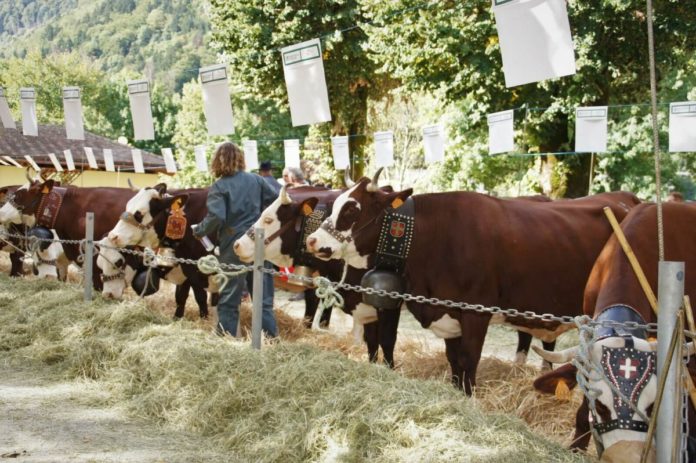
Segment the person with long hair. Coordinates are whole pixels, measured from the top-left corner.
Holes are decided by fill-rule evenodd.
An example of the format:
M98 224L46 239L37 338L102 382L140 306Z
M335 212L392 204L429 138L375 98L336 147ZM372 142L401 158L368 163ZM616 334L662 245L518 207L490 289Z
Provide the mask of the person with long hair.
M194 235L199 238L209 235L218 236L221 263L242 264L232 249L234 242L239 238L258 220L262 211L276 199L277 194L261 176L246 172L243 152L232 142L224 142L216 149L211 166L212 174L218 179L209 189L207 200L207 216L194 229ZM241 276L231 277L221 292L218 307L218 332L236 335L239 316L239 307L243 293L248 284L250 292L252 279ZM265 273L263 284L263 305L262 328L267 336L275 337L279 334L273 310L274 289L272 275Z

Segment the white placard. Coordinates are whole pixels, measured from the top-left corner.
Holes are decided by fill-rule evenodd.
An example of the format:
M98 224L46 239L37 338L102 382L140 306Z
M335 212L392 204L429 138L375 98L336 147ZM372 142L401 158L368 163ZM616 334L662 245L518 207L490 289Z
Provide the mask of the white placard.
M284 141L284 157L285 167L301 167L300 156L300 150L299 139L289 139Z
M177 173L177 168L173 153L171 148L162 148L161 152L165 163L166 169L168 173Z
M28 155L24 155L24 157L31 166L37 173L41 170L32 157Z
M11 164L17 167L22 168L22 165L20 164L11 157L9 156L3 156L4 159Z
M349 136L337 136L331 138L332 152L333 156L334 168L338 170L343 170L348 168L350 164L349 147Z
M62 166L57 158L54 153L48 153L48 156L54 166L55 170L58 172L62 172L63 170Z
M194 148L195 159L198 172L208 172L208 162L206 154L207 147L204 145L199 145Z
M66 166L68 171L76 171L73 157L70 149L68 149L63 151L64 157L66 162Z
M566 0L493 0L493 9L500 43L506 86L511 87L558 77L575 74L576 70L574 50L567 12Z
M495 154L507 152L514 150L514 109L505 111L494 113L488 115L489 137L489 154Z
M16 129L15 122L11 114L5 95L4 88L0 87L0 119L5 129Z
M132 160L134 168L135 173L145 173L143 162L142 153L140 149L131 149Z
M226 63L199 68L199 75L202 87L203 107L207 125L208 134L212 136L221 135L225 135L234 133L234 123L230 95Z
M424 126L422 129L425 157L426 164L428 164L442 161L444 159L445 147L445 140L444 127L440 124L434 124L436 125Z
M103 158L105 166L106 171L113 172L115 172L115 168L114 163L113 154L111 149L103 149Z
M9 166L9 164L3 160L1 158L0 161L0 165L7 166Z
M608 109L607 106L599 106L595 107L588 107L576 108L576 117L575 152L587 152L602 153L607 152L607 141L608 137L607 130Z
M253 170L259 168L258 157L258 148L256 140L245 140L243 143L243 148L245 160L246 168L248 170Z
M696 101L691 101L687 102L670 103L669 134L669 152L696 152Z
M135 140L154 140L154 126L152 116L151 108L149 84L147 80L136 80L128 82L128 89L132 119L133 123Z
M26 136L38 136L38 122L37 120L35 103L36 97L34 88L20 88L20 102L22 114L22 122L23 134Z
M376 159L376 167L388 167L394 164L394 148L393 131L386 131L382 132L374 132L374 144Z
M85 138L84 134L83 115L81 101L80 89L77 87L63 87L63 96L64 114L66 133L66 138L74 140L84 140Z
M91 147L84 147L84 152L88 161L89 167L92 169L97 169L99 168L94 155L93 150Z
M323 63L320 39L314 39L284 48L281 51L285 80L287 88L292 122L292 126L296 126L331 121L331 115Z

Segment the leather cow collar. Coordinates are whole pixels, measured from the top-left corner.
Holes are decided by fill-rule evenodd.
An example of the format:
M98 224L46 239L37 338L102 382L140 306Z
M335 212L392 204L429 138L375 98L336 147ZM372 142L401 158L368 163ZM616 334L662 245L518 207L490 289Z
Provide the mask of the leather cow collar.
M415 222L415 208L413 199L410 196L402 205L397 208L390 207L386 209L385 214L383 218L379 236L375 259L375 268L381 270L388 270L396 273L402 275L405 269L406 260L408 256L413 237Z
M36 213L37 225L45 227L49 229L53 229L62 205L67 188L63 187L53 187L50 192L43 195Z

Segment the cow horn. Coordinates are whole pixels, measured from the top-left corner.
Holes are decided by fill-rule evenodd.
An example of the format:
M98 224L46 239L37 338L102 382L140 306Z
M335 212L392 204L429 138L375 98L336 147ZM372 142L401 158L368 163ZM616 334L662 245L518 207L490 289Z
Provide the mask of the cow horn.
M344 171L344 182L347 188L352 188L354 185L355 187L355 183L352 179L349 173L349 169L347 167Z
M25 175L29 183L31 184L35 181L30 177L28 170L28 168L25 172Z
M566 349L562 351L556 352L547 351L537 346L532 346L533 350L544 359L552 363L565 363L569 362L573 360L579 348L578 346L573 347Z
M139 189L134 186L130 178L129 179L128 177L127 182L131 190L135 191L139 191Z
M288 205L292 203L292 199L289 196L287 192L287 185L284 185L281 189L279 196L281 200L281 204L284 205Z
M375 174L373 178L369 184L367 186L367 191L371 192L375 192L379 190L379 177L381 174L384 168L380 167Z

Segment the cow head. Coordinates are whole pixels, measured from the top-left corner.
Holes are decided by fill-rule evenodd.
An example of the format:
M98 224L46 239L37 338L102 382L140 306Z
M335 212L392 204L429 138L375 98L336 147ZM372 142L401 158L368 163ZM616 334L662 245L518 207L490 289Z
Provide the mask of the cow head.
M293 257L298 242L301 238L303 233L302 226L303 218L312 213L319 201L317 197L311 197L296 201L292 200L285 186L283 186L277 199L263 211L260 217L252 227L245 234L235 242L233 249L242 262L252 262L254 257L255 243L254 229L262 228L264 232L265 259L280 267L287 267L293 265Z
M5 203L0 209L0 223L24 224L29 226L33 226L35 222L35 214L43 196L51 191L55 184L54 180L48 180L44 182L40 182L29 179L28 183L20 187L13 193L8 195Z
M348 265L358 268L367 268L367 257L376 251L381 221L388 207L397 207L404 202L412 193L412 188L399 192L392 192L381 190L377 182L382 169L379 169L372 180L364 178L339 196L334 203L332 213L322 224L319 230L310 235L307 240L307 251L324 260L335 259L344 259Z
M153 248L157 246L157 237L153 227L153 219L155 214L161 211L160 205L166 192L167 185L162 183L151 188L147 187L139 190L128 202L124 211L116 225L108 234L109 240L117 247L141 245Z

